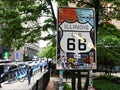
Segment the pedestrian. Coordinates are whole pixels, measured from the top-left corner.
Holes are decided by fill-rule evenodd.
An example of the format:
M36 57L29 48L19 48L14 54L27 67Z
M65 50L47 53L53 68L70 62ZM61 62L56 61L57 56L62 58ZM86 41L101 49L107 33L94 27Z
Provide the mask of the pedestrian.
M28 86L31 82L32 73L32 69L29 65L27 71L28 84Z
M48 63L48 68L51 69L52 67L52 62L50 60Z
M42 73L42 65L40 65L40 70Z
M46 72L47 66L48 66L46 60L44 63L44 72Z
M48 70L50 71L50 75L51 77L52 67L52 61L49 61L48 64Z

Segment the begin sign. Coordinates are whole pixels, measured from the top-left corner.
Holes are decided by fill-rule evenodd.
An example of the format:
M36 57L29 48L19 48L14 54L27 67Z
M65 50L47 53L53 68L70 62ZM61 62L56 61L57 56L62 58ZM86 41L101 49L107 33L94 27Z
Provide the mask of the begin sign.
M95 50L96 42L96 38L95 33L96 35L95 28L95 18L94 13L95 15L94 9L88 8L89 9L79 8L73 8L63 7L59 7L58 10L58 23L57 40L57 69L74 70L82 69L86 69L86 70L91 68L91 64L92 64L93 68L92 66L93 69L96 69L96 48Z

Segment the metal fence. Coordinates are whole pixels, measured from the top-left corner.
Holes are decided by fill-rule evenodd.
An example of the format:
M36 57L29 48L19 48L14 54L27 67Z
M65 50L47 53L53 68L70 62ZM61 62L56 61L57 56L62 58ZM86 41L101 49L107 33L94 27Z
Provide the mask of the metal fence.
M46 90L46 88L50 80L50 71L49 70L42 76L44 77L42 77L38 80L36 82L32 88L32 90Z

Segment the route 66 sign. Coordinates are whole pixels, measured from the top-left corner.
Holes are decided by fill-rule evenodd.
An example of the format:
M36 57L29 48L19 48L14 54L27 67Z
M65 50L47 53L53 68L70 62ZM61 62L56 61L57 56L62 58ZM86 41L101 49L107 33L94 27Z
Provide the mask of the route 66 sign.
M90 68L91 61L92 61L93 66L96 67L96 47L95 49L96 44L95 33L96 35L95 28L95 22L94 9L88 8L73 8L63 7L59 7L58 10L58 23L57 40L57 69L61 69L72 70L80 69L82 67L84 69L90 69L91 67ZM69 62L68 58L73 58L74 60L74 62ZM93 60L92 60L90 60L90 53L92 53ZM72 69L71 67L72 64ZM64 56L64 60L63 58ZM83 66L80 66L81 65Z
M90 31L92 28L92 27L89 23L81 24L77 22L73 23L70 23L64 22L59 26L61 26L62 32L62 36L60 42L61 49L66 52L70 52L78 54L81 53L86 53L90 51L92 47L89 46L89 43L92 43L92 41L90 37Z

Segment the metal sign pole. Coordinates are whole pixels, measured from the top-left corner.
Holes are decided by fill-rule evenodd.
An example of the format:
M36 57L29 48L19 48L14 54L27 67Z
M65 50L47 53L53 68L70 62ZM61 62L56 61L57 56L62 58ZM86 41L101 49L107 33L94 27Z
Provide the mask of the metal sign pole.
M91 51L89 54L90 63L91 65L90 64L89 77L89 85L88 90L95 90L93 87L93 63L94 59L93 55L94 55Z
M59 90L63 90L63 70L59 70Z
M88 90L94 90L93 87L93 75L92 64L91 65L91 69L89 71L89 85Z

